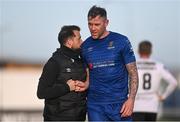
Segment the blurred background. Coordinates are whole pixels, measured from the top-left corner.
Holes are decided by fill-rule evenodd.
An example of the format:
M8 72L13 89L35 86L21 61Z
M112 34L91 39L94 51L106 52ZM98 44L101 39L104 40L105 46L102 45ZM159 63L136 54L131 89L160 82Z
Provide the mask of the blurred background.
M127 36L131 42L138 59L137 51L137 47L140 41L147 39L154 44L152 57L165 64L166 68L174 75L178 81L178 87L173 94L169 96L167 100L162 103L158 116L159 120L180 120L179 116L180 110L180 32L180 0L102 0L0 0L0 121L42 121L43 100L39 100L36 95L38 81L41 74L43 66L51 55L59 46L57 38L60 28L64 25L74 24L80 26L82 39L85 40L90 35L87 24L87 15L89 8L95 5L106 8L110 24L109 22L108 30L115 31Z

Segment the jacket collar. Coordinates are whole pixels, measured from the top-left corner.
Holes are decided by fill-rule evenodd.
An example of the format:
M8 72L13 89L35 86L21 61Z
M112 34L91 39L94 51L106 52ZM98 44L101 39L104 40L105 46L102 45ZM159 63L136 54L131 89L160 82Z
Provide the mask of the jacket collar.
M56 50L58 51L59 50L65 55L68 57L75 59L79 59L80 57L80 50L72 50L72 49L67 47L63 45L62 45L60 49Z

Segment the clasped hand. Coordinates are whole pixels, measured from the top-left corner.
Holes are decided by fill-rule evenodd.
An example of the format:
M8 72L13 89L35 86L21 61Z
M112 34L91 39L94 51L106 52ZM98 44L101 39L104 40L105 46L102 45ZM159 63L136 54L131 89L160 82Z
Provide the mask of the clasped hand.
M84 82L77 80L73 80L71 79L67 81L67 83L70 89L70 91L74 91L79 92L85 91L88 87L88 84L85 82Z

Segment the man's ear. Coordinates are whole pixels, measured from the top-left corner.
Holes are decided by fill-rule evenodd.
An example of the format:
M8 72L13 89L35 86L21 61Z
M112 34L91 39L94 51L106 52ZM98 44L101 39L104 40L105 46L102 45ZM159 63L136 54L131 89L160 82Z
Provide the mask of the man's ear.
M107 27L109 23L109 20L108 19L104 20L107 22L105 22L106 26Z
M70 38L69 38L66 43L66 45L70 48L71 48L73 44L73 40Z

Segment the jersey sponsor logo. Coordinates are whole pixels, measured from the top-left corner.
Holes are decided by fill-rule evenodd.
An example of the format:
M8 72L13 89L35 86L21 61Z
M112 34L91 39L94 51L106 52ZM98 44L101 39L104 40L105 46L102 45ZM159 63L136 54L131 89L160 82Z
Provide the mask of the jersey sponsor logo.
M105 67L110 66L114 66L116 64L112 63L111 64L107 64L95 65L94 68Z
M113 66L115 66L115 62L113 61L103 61L103 62L89 63L89 65L88 63L89 69L97 68L106 67L110 66L108 67Z
M116 47L112 44L115 42L111 41L110 41L108 45L107 49L112 49Z
M155 67L143 66L137 66L138 70L155 70L157 68Z
M137 62L138 65L153 65L153 66L157 64L154 62Z
M150 70L155 70L156 68L156 63L152 62L137 62L137 66L139 70L147 70L145 69Z

